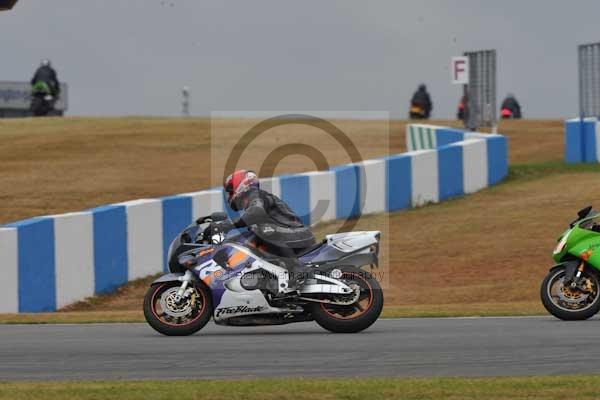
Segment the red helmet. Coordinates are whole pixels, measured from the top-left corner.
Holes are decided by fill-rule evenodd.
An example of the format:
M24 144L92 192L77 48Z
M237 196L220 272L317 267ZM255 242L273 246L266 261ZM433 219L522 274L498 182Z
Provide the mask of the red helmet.
M234 211L238 211L237 200L241 198L241 196L252 188L259 188L259 181L255 172L246 170L237 170L227 177L224 182L224 189L227 195L227 202Z

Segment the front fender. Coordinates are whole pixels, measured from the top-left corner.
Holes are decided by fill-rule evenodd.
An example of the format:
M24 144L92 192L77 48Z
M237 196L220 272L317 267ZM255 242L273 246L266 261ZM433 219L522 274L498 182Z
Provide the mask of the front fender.
M183 273L170 273L163 275L152 282L151 285L154 285L159 283L177 281L181 282L185 274Z
M581 262L581 260L577 259L575 260L571 260L567 261L557 264L550 269L550 271L560 268L565 268L565 281L567 282L571 282L575 276L577 269L579 266Z

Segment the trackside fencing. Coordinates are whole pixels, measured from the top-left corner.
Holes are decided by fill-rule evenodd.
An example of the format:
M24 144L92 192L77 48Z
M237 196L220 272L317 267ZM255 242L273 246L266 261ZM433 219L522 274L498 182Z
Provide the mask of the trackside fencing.
M598 119L593 117L582 119L576 118L565 121L565 161L568 163L596 163L600 162L600 128Z
M99 207L79 212L33 218L0 227L0 265L2 269L3 290L0 294L0 313L52 311L95 294L109 293L128 281L166 270L166 260L169 244L178 232L198 218L216 211L226 211L222 192L219 188L154 199L142 199ZM390 212L435 202L477 191L501 181L507 175L507 141L504 136L458 133L446 137L443 128L432 128L436 138L428 147L405 153L336 167L329 170L261 179L262 186L283 198L307 223L346 218L372 213Z

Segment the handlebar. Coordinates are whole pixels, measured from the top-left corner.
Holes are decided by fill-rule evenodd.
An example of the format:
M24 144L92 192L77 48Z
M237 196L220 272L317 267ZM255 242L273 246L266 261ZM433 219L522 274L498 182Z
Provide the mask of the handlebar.
M229 219L228 215L224 212L215 212L207 216L201 217L196 220L196 224L200 225L204 223L211 222L218 222L223 221Z

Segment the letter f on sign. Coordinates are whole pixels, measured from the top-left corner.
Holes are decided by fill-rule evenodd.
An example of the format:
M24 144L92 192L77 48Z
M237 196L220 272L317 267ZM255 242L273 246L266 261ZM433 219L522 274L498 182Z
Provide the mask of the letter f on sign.
M465 62L464 60L455 60L454 65L454 80L458 80L458 77L459 73L465 72L464 66Z
M458 57L452 57L451 64L452 73L451 78L453 84L468 84L469 76L469 59L465 56Z

